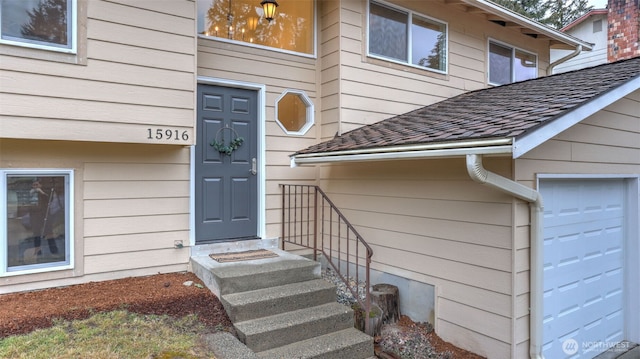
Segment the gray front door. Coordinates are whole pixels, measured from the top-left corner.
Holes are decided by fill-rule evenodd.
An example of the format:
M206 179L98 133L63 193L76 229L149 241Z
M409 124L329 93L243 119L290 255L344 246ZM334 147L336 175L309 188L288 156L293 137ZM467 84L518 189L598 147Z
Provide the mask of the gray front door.
M198 89L198 112L195 176L195 193L196 243L205 243L210 241L247 238L256 238L258 233L257 178L257 144L258 138L257 127L257 91L199 84ZM237 138L243 138L243 143L229 154L223 152ZM214 141L219 145L217 149L211 145Z

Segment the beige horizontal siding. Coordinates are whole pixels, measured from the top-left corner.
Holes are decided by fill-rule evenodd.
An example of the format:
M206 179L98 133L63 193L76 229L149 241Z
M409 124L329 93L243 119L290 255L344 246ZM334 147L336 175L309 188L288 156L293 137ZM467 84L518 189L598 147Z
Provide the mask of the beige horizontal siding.
M111 255L120 253L149 251L173 248L175 240L182 240L185 245L184 238L188 237L188 231L172 231L170 232L157 232L104 236L87 237L85 240L84 254L87 256Z
M88 43L88 52L93 58L114 63L122 63L151 68L165 69L189 73L193 74L194 66L194 58L193 54L189 54L172 52L151 48L145 48L127 44L106 42L107 41L93 40Z
M322 102L320 114L321 118L321 129L319 135L322 140L332 138L335 134L339 132L340 120L340 78L341 74L340 59L340 47L342 46L341 35L342 30L340 18L341 16L340 1L323 1L317 2L321 21L321 30L319 36L318 52Z
M504 342L486 336L480 333L472 331L465 327L454 324L443 319L438 322L437 327L440 332L450 333L445 340L459 347L466 348L474 348L474 352L482 356L492 359L513 359L511 356L510 345Z
M118 83L91 81L79 78L69 78L54 76L47 76L31 73L13 73L11 77L3 80L2 89L18 94L26 94L36 97L52 97L75 98L87 101L125 103L136 105L181 108L188 109L193 107L193 92L170 89L142 87L126 83Z
M84 100L54 97L38 97L38 106L33 106L33 96L29 94L1 94L0 99L0 106L6 118L10 117L19 118L25 118L24 121L46 119L62 120L58 125L69 127L86 127L88 131L101 132L94 129L100 123L114 122L116 127L136 121L142 125L146 124L175 127L181 127L192 133L193 120L189 117L194 111L190 109L149 106L140 106L135 104L115 103L108 103L109 109L107 113L98 103ZM147 138L142 134L138 140L143 140ZM57 108L55 112L51 112L51 108ZM36 129L37 121L31 129ZM51 122L51 126L57 125ZM101 131L110 132L106 129Z
M511 326L508 317L500 316L484 311L478 311L467 305L463 305L451 300L441 298L438 303L438 308L443 317L445 317L447 322L463 327L478 333L489 333L489 337L504 343L509 343L510 339Z
M40 68L36 76L47 75L57 78L76 78L104 83L126 84L164 89L169 87L175 90L192 91L193 83L193 73L185 71L181 72L172 70L99 60L92 61L90 66L69 66L58 68L41 66L42 62L34 59L10 58L3 61L3 69L23 73L29 73L35 68ZM68 95L56 93L47 94L51 96L68 97ZM26 79L16 74L16 82L22 82ZM21 87L15 88L10 82L5 85L17 90L25 90ZM64 82L54 82L56 86L64 87ZM54 81L46 77L41 77L47 81ZM26 87L33 83L25 82ZM42 93L38 95L45 97ZM69 88L73 91L77 89ZM33 78L26 78L28 80Z
M194 10L192 6L182 6L176 7L171 1L163 0L165 1L149 0L109 0L133 8L139 8L161 14L165 14L182 17L189 19L193 18L194 14ZM196 2L192 0L183 0L186 2Z
M190 186L189 167L190 153L188 148L176 146L117 144L65 141L36 141L0 139L0 168L68 168L74 170L74 236L75 266L73 270L3 278L2 291L12 291L79 283L98 278L110 279L164 272L184 271L188 269L189 250ZM187 246L183 249L173 248L177 239Z
M528 179L535 178L536 173L637 173L640 162L640 127L638 123L638 111L640 107L639 90L631 94L586 119L580 123L558 135L549 141L527 153L518 162L516 173L518 179Z
M193 36L176 35L175 33L165 32L159 32L147 27L151 27L150 22L141 26L135 26L110 22L99 19L92 19L90 18L88 22L88 36L90 40L97 40L159 50L170 52L186 54L193 54L194 48ZM122 11L127 11L123 7Z
M510 357L512 330L513 294L519 278L513 278L513 225L516 215L514 199L490 188L473 182L469 177L463 159L443 160L417 160L339 164L321 166L320 185L373 249L372 267L377 270L434 285L437 293L436 316L436 330L445 340L458 341L461 346L480 353L491 353L490 357ZM511 160L487 159L487 167L501 174L510 174Z
M187 133L190 139L164 143L176 145L192 144L194 124L195 44L195 2L175 0L158 3L150 1L128 1L124 3L97 0L87 2L86 22L87 38L80 38L80 46L86 49L86 59L79 61L82 65L45 61L36 57L2 56L0 60L3 64L0 75L3 79L1 88L0 121L3 125L0 136L7 138L25 138L79 141L148 143L146 132L148 128L177 129Z
M120 271L129 271L135 269L148 268L151 262L155 268L173 265L177 263L184 263L188 261L189 257L189 250L178 250L171 248L169 249L151 250L140 252L129 252L125 253L109 254L98 256L94 256L85 258L85 271L88 275L100 273L105 273L107 270L115 272Z
M189 198L181 197L157 198L150 198L143 200L132 196L122 199L86 200L84 204L84 218L115 217L144 216L153 216L180 213L184 214L189 212Z
M99 1L91 2L88 7L88 17L92 19L98 19L102 21L135 27L140 27L140 19L145 19L145 30L150 30L161 34L166 33L180 36L193 37L193 18L194 14L189 6L188 2L183 1L184 5L178 2L170 3L165 0L158 3L166 3L163 9L158 9L158 4L154 5L152 1L140 1L136 2L130 1L121 2L103 1ZM169 5L175 5L170 8L184 13L179 17L174 13L169 11ZM89 28L89 35L91 38L94 34ZM129 39L118 39L118 42ZM184 51L187 53L193 53L193 51ZM166 25L171 23L171 28ZM154 49L159 47L152 46Z
M155 215L116 217L88 218L84 218L84 230L87 237L102 235L114 235L138 233L160 232L174 230L189 230L189 214L170 214L168 215Z

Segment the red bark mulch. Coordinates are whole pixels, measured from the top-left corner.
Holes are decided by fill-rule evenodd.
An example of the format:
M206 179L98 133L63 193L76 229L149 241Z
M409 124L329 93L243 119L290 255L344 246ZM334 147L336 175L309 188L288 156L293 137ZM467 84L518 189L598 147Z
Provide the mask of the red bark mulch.
M169 273L149 276L88 283L60 288L55 288L38 291L0 295L0 338L30 332L36 329L51 327L55 318L70 320L85 319L96 313L122 309L141 314L153 314L180 317L190 314L196 314L201 322L212 330L224 330L233 331L232 325L219 299L205 287L199 289L196 285L184 286L183 282L190 281L199 284L203 283L192 273Z

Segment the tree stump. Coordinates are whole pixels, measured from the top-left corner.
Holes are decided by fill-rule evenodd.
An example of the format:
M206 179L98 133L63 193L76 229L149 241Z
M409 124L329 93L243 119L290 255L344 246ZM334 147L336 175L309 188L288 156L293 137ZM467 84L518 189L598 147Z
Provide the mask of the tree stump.
M382 283L384 284L376 284L372 286L371 299L372 303L375 303L382 311L382 324L394 324L400 319L399 300L399 290L397 286Z
M380 335L382 326L382 311L375 303L371 303L370 313L368 319L366 316L365 310L356 304L351 308L354 309L354 318L355 320L354 327L359 330L369 335L374 336ZM369 322L369 329L367 332L365 324L365 320Z

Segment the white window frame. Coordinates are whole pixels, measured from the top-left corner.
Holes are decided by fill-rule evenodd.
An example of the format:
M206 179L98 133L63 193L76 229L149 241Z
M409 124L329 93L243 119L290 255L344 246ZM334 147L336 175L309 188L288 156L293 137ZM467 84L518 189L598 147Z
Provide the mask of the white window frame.
M7 39L2 39L2 20L0 16L0 44L10 45L30 48L42 50L66 53L73 54L77 54L77 40L78 36L77 32L78 11L77 0L66 0L70 2L71 15L67 17L71 29L70 33L71 47L65 47L57 46L53 44L49 45L45 42L42 42L17 38Z
M449 27L448 22L425 15L421 13L380 0L370 0L367 2L366 17L366 35L367 39L366 44L366 53L368 57L374 58L420 69L443 74L448 74L449 54ZM371 2L373 2L400 12L407 13L408 19L407 53L407 57L406 61L400 61L396 59L387 57L370 52L370 46L369 41L370 37L370 14ZM436 69L411 63L412 53L412 32L411 28L413 23L413 18L414 14L417 18L422 18L445 26L445 53L444 70Z
M290 135L294 135L301 136L306 134L310 128L314 125L315 121L314 116L314 106L311 100L304 91L300 90L291 89L287 89L275 100L275 117L277 123L286 134ZM305 124L297 131L289 131L281 122L278 117L279 109L278 110L279 105L277 104L288 94L293 94L298 95L306 107Z
M500 46L505 47L511 48L511 55L512 67L510 77L510 82L508 84L516 82L515 77L515 66L512 65L515 60L515 52L518 51L526 53L535 56L536 61L535 72L535 77L533 78L538 78L538 61L539 57L537 53L529 51L498 40L493 39L489 38L487 44L487 81L489 85L496 86L505 85L507 84L500 84L491 82L491 72L490 74L491 64L490 62L491 58L491 51L490 47L492 43Z
M0 277L22 275L73 269L74 265L75 250L74 245L74 171L71 169L0 169L0 228L4 228L0 233ZM68 201L65 206L66 226L66 243L69 247L68 259L64 262L57 262L27 265L22 266L9 270L8 266L7 249L8 241L6 228L8 228L7 223L7 201L8 197L6 180L8 175L41 176L46 176L59 175L68 177L69 182L66 194Z

